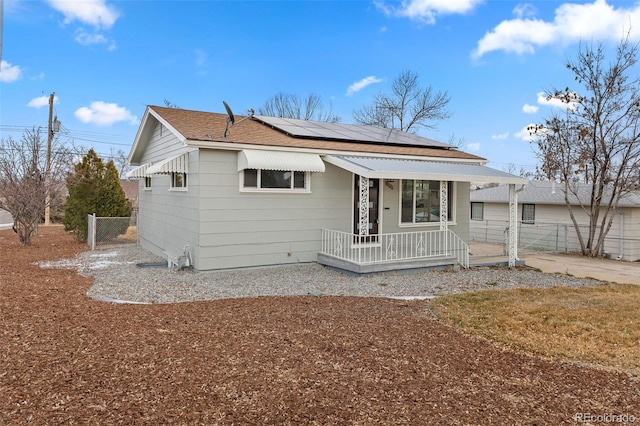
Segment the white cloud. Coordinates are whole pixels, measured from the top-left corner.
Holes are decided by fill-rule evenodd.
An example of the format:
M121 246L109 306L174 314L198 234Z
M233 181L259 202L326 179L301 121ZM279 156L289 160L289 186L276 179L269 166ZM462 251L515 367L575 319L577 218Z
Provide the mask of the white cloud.
M470 143L468 144L467 145L467 150L476 152L480 150L481 144L479 143Z
M438 16L450 14L463 14L470 11L483 2L483 0L403 0L399 6L389 6L383 1L376 1L375 3L378 8L386 14L395 16L406 17L425 22L429 24L434 24Z
M535 16L536 12L536 8L533 5L529 4L517 4L513 11L513 14L518 18L528 17Z
M13 65L6 61L2 60L0 63L0 82L9 83L19 80L22 76L22 71L19 65Z
M494 134L490 137L494 140L503 140L508 138L509 134L510 133L506 132L504 133L498 134Z
M524 104L522 108L522 111L527 114L534 114L538 112L539 108L539 107L533 105L525 104Z
M369 76L359 81L354 83L347 88L346 96L351 96L356 93L368 86L372 84L379 83L384 80L377 78L374 76Z
M518 132L514 133L515 137L528 142L532 141L535 137L531 134L529 129L537 124L531 123L524 127Z
M478 58L489 52L500 50L518 54L534 53L536 48L549 45L574 43L586 39L611 40L618 41L629 28L630 23L640 22L640 3L636 3L627 8L615 8L608 4L606 0L594 0L594 3L584 4L565 3L555 10L555 16L552 22L548 22L538 19L523 17L531 15L532 9L524 9L518 6L514 11L515 19L503 21L480 40L472 56ZM640 39L640 31L634 31L630 36Z
M76 30L75 40L80 44L83 45L103 44L108 42L107 38L103 35L98 33L94 33L92 34L87 32L80 28Z
M65 16L64 23L68 24L76 20L99 29L109 29L114 25L119 16L117 10L111 5L107 5L105 0L86 0L80 1L58 0L47 0L51 7L60 12Z
M537 95L537 100L538 104L546 106L550 106L563 109L568 109L575 110L577 106L576 102L566 102L562 100L557 97L553 97L549 98L547 96L544 92L539 92ZM570 96L578 96L573 91Z
M45 95L41 96L33 99L27 103L27 106L32 107L38 109L49 105L49 96ZM58 101L58 97L54 95L54 99L53 102L55 105Z
M107 103L100 101L93 101L89 107L82 107L75 111L75 115L81 122L94 124L100 126L108 126L114 123L122 121L128 121L132 124L136 124L138 120L136 116L132 115L130 111L123 107L121 107L114 103Z

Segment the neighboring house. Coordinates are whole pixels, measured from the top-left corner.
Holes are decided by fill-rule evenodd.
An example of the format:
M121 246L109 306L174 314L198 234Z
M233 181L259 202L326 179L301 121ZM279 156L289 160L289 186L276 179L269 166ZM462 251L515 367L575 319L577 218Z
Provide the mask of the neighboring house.
M484 166L487 160L442 143L392 129L259 116L236 117L232 115L150 106L146 109L129 157L130 164L140 166L128 173L127 178L140 178L138 233L141 246L179 266L187 262L198 271L315 261L357 272L365 272L458 263L468 265L469 190L471 181L506 183L512 185L526 183L525 179Z
M0 210L0 230L4 229L8 229L12 227L13 225L13 220L12 216L8 211L1 209Z
M530 181L518 195L518 204L517 215L520 226L518 237L521 247L573 252L580 251L580 245L565 200L563 184L547 181ZM480 189L470 192L470 230L472 241L500 242L508 221L507 203L509 199L509 188L503 185ZM631 261L640 260L640 193L635 192L622 198L617 211L613 212L612 226L605 241L602 254L609 257ZM591 189L590 185L580 185L578 198L571 193L569 198L575 217L581 228L582 235L587 238L589 218L578 202L588 207Z
M130 180L120 179L120 184L125 194L126 199L130 201L134 210L137 211L138 207L139 186L139 182L136 180Z

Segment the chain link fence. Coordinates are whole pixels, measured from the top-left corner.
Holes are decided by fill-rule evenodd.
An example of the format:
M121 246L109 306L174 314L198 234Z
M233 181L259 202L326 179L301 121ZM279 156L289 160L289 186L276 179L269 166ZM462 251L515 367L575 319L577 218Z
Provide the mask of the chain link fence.
M137 214L134 213L131 217L97 217L93 214L88 215L88 226L87 243L94 251L96 246L110 244L137 243L138 239L137 232Z
M533 223L518 223L518 253L527 253L544 252L561 253L580 252L580 244L574 227L572 223L544 222L537 221ZM496 245L496 254L507 252L509 221L491 220L474 221L470 222L470 241L479 243ZM609 233L605 239L601 255L606 257L621 258L628 260L635 261L640 258L640 239L616 235ZM586 236L588 230L586 226L581 226L581 235Z

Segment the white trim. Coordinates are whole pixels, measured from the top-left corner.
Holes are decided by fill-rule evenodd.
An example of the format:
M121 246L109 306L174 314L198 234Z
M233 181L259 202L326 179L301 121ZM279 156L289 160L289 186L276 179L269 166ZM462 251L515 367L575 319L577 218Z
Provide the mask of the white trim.
M183 172L172 172L170 175L170 190L179 191L186 191L188 188L188 184L187 173ZM175 185L176 181L176 176L180 175L182 179L182 184L181 186L177 186Z
M254 169L284 171L313 172L325 172L325 167L324 163L318 154L314 154L285 151L275 151L244 149L238 153L238 172L247 169Z
M415 181L424 179L400 179L398 187L398 228L423 227L442 227L441 220L437 221L415 222L415 214L416 188ZM403 181L413 181L413 201L412 222L402 222L402 195ZM454 181L445 181L448 189L448 184L451 183L452 188L451 192L447 190L447 202L451 200L451 209L447 209L447 214L446 227L457 225L457 200L458 184ZM442 181L438 181L439 189Z
M295 181L294 178L295 171L287 170L283 172L292 172L291 181L291 188L264 188L260 187L261 183L261 179L262 169L257 169L257 182L255 187L244 187L244 170L239 171L239 191L245 193L268 193L291 194L304 194L311 193L311 172L304 172L304 188L297 188L293 187Z
M261 145L246 143L210 141L187 139L185 142L186 146L203 149L213 149L237 151L244 149L258 149L272 151L278 151L308 153L320 155L323 159L327 156L340 156L363 157L409 160L431 161L442 162L452 162L464 164L484 165L488 163L488 160L479 158L470 159L466 158L438 157L414 155L395 154L360 151L349 151L343 150L295 147L294 146L288 147Z

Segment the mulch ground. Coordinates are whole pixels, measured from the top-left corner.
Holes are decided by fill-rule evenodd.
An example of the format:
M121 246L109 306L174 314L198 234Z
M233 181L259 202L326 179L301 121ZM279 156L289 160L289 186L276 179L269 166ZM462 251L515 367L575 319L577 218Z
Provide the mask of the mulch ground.
M591 416L632 415L640 423L640 382L630 375L534 357L498 348L487 342L463 334L439 322L430 314L428 301L404 301L368 298L308 297L238 299L168 305L120 305L94 301L84 295L93 281L70 270L41 269L33 262L68 258L87 248L57 227L46 227L29 248L21 246L12 230L0 232L0 425L47 424L319 424L575 424L574 415L584 412Z

